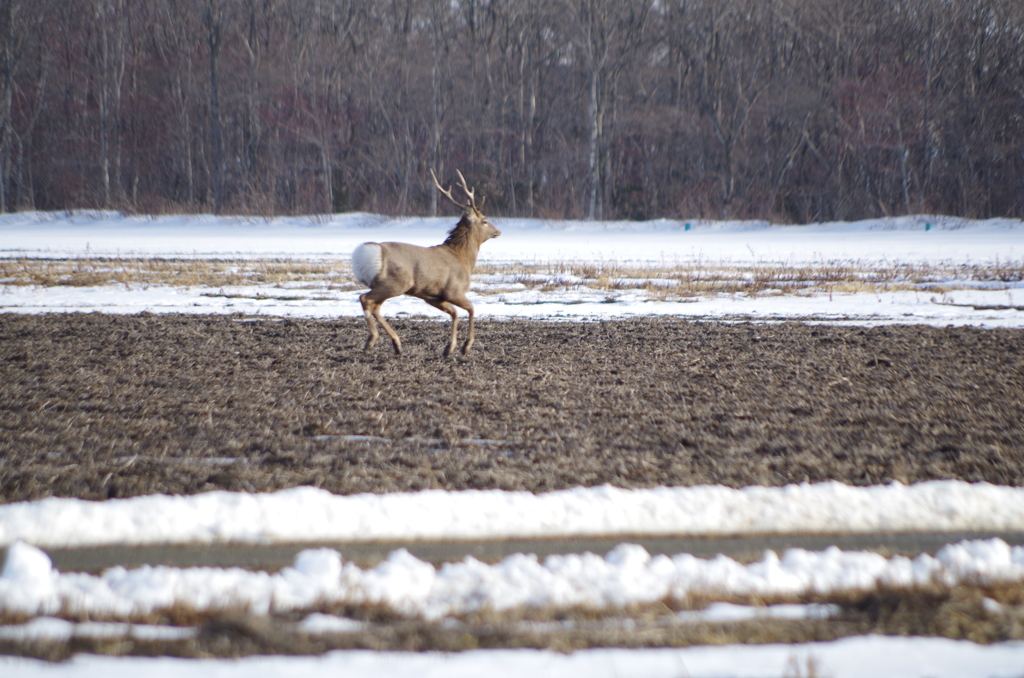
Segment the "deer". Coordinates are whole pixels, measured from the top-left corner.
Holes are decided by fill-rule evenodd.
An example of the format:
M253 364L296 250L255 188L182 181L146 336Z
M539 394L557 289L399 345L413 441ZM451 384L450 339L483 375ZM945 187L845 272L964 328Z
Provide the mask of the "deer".
M481 211L485 198L477 206L475 189L468 186L461 172L456 170L460 186L467 199L464 204L452 197L451 188L444 189L431 168L431 177L440 194L462 211L463 215L442 244L430 247L422 247L401 242L362 243L352 252L352 266L356 279L371 289L359 297L369 329L370 335L364 346L364 351L371 349L380 337L376 325L380 325L392 341L396 356L402 356L402 344L398 335L379 312L384 301L402 295L414 296L452 317L450 339L442 354L447 358L455 352L457 344L458 316L456 308L464 309L468 315L468 335L461 349L464 356L474 344L474 307L466 296L480 247L484 242L501 234Z

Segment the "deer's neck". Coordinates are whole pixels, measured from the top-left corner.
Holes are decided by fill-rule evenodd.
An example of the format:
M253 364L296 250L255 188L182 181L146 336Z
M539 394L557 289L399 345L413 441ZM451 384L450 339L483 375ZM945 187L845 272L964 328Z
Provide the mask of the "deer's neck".
M474 235L470 228L459 225L451 232L445 241L442 246L447 248L454 253L459 260L465 267L469 273L474 269L481 243Z

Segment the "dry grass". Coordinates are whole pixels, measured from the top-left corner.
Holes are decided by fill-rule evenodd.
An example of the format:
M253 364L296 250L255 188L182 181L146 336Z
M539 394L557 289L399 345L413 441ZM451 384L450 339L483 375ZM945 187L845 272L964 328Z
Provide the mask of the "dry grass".
M476 291L487 296L525 289L547 292L570 288L610 293L643 290L651 300L682 300L721 295L761 295L831 293L875 293L914 290L938 293L976 287L978 283L1014 283L1024 280L1024 261L1008 260L987 265L955 266L899 264L872 266L833 262L820 265L789 265L781 263L758 263L748 266L703 261L670 263L648 266L631 266L614 263L568 262L485 264L478 266ZM222 287L226 286L302 284L341 290L362 289L352 278L350 264L344 260L246 259L185 259L113 258L51 259L0 259L0 285L93 286L116 284L132 287L155 285Z
M124 258L51 259L22 258L18 259L0 259L0 283L7 285L64 286L78 287L117 284L128 286L171 285L180 287L258 285L277 285L287 283L346 284L351 282L348 264L339 262L279 259L257 259L253 260Z
M182 639L145 641L126 637L75 637L68 641L0 641L0 653L60 660L77 653L234 657L257 654L317 654L336 649L463 651L484 648L543 648L565 651L594 647L673 647L743 643L803 643L871 633L943 637L985 643L1024 638L1024 587L1017 583L988 586L930 587L838 593L813 600L837 605L840 611L827 619L796 620L760 618L731 622L681 620L675 613L686 605L671 600L606 610L521 608L504 612L484 611L436 622L404 617L378 605L328 605L281 615L257 616L238 610L199 615L183 609L131 620L137 623L161 623L196 628L196 634ZM301 630L296 623L315 610L362 621L362 625L348 631L311 634ZM791 666L788 675L814 675L815 666ZM783 601L737 601L743 603L766 604Z
M566 277L577 278L576 286L606 291L623 290L646 290L651 299L665 300L724 295L808 294L817 293L874 293L913 290L937 292L974 287L980 282L1010 283L1024 279L1024 262L1004 263L991 267L974 266L970 268L917 265L896 265L884 267L865 267L835 263L818 266L793 266L782 264L757 264L747 267L709 263L646 268L595 265L536 267L515 272L513 279L527 287L550 288ZM936 290L936 283L944 286Z
M563 289L586 289L608 293L639 290L645 291L649 300L676 301L723 295L800 295L830 293L875 293L905 291L940 293L958 289L975 288L980 283L1014 283L1024 279L1024 260L998 262L989 266L894 265L866 266L833 262L821 265L791 265L776 263L758 263L746 266L701 261L657 266L625 266L613 263L579 263L559 262L543 264L484 265L477 268L477 276L500 280L490 289L476 289L481 294L505 293L515 288L502 287L501 283L547 292Z

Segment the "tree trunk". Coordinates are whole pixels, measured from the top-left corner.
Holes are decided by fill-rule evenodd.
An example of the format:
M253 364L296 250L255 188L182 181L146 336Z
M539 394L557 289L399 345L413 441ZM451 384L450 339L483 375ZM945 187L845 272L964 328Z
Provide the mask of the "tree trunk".
M601 114L599 110L598 93L598 73L596 68L591 67L589 75L589 96L588 103L589 133L588 164L589 186L587 215L590 220L600 219L598 200L600 188L599 147L601 129Z
M206 19L208 34L209 62L210 72L210 116L211 132L214 194L213 199L214 203L213 208L215 214L220 214L222 208L224 163L223 158L223 143L220 119L221 115L218 86L218 61L222 40L222 17L215 5L215 0L208 0Z
M13 70L13 7L16 0L6 0L0 4L0 36L2 36L3 47L0 51L0 78L2 78L3 93L0 102L0 214L7 211L7 195L10 178L10 151L13 133L11 118L12 110Z

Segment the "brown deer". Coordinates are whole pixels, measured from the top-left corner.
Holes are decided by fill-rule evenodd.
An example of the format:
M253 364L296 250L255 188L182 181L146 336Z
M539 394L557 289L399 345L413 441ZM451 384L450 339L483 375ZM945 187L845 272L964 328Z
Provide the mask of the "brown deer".
M374 319L392 340L396 355L401 355L401 339L380 313L381 304L390 298L405 294L419 298L450 315L452 320L450 340L444 351L444 357L450 356L456 349L458 320L456 306L468 312L468 336L461 349L464 355L474 344L474 307L466 296L481 244L501 234L481 211L484 200L477 207L474 189L469 189L461 172L457 171L460 185L468 200L463 204L454 199L450 189L443 189L432 169L431 174L437 190L464 213L443 244L426 248L404 243L363 243L353 251L352 262L355 278L371 289L359 298L371 333L363 349L369 350L380 337Z

